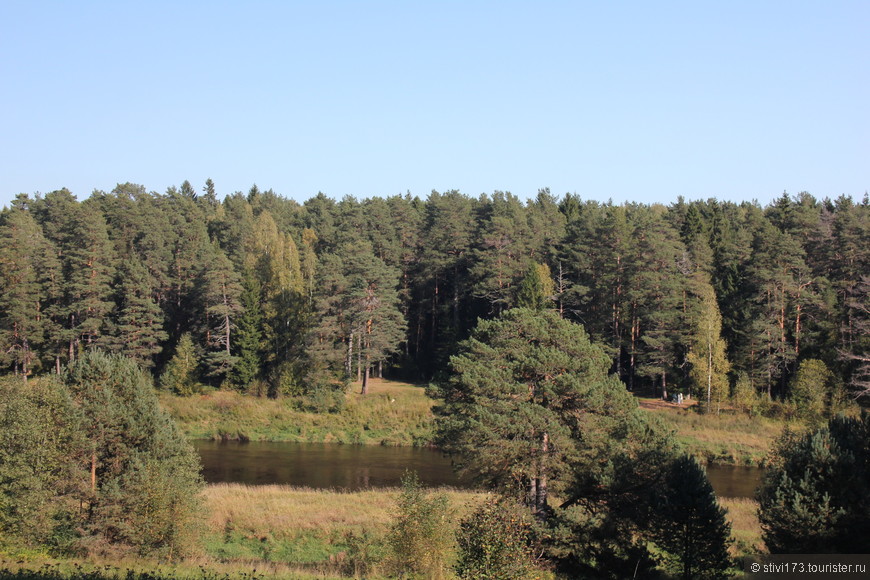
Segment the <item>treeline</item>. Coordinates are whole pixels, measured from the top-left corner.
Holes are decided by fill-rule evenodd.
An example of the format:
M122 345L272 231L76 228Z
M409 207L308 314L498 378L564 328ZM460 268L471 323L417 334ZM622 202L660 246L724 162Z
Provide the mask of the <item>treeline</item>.
M425 201L411 195L337 201L320 194L301 204L255 187L219 201L210 179L200 193L187 182L160 195L128 183L80 202L67 189L36 196L20 195L0 216L0 355L7 370L24 376L59 370L91 348L124 354L155 373L164 387L189 393L202 383L229 386L261 394L305 396L317 406L332 406L337 384L383 372L406 379L430 379L481 318L490 318L514 306L555 309L564 317L582 324L613 360L613 369L630 388L652 388L662 395L679 388L715 402L735 389L784 398L803 361L836 384L866 392L870 386L868 292L870 288L870 205L844 196L834 200L784 195L767 207L711 200L658 205L600 203L569 195L558 198L545 189L525 204L509 192L470 197L455 191L431 194Z

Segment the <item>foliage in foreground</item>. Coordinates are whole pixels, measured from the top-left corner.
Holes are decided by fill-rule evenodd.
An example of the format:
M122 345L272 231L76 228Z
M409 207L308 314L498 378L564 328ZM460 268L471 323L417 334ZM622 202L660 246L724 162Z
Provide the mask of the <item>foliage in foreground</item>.
M0 405L4 411L0 423L0 524L4 531L32 543L53 546L57 549L111 554L122 550L174 559L193 549L201 485L198 456L167 414L159 409L150 378L132 360L91 350L70 365L59 379L43 379L35 385L24 385L18 377L0 382Z
M759 515L765 542L772 553L864 553L867 548L867 540L870 536L870 413L864 412L860 418L833 417L826 426L802 435L786 432L773 451L772 465L767 471L759 494Z

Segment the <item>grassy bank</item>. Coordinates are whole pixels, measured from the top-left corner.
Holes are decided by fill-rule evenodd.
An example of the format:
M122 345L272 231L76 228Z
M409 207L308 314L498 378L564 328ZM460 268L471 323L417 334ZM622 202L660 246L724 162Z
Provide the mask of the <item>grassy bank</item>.
M731 523L734 543L730 552L736 557L743 557L768 552L761 537L761 529L757 514L758 508L758 502L752 499L744 498L720 498L720 504L728 510L726 517Z
M185 398L162 393L160 400L164 408L174 417L188 437L194 439L241 439L259 441L326 442L355 444L398 445L424 445L431 440L432 415L431 408L434 402L425 395L424 388L404 383L376 379L371 381L368 395L360 395L358 385L354 385L346 395L346 404L340 413L316 413L299 411L290 400L252 397L229 391L219 391Z
M641 407L658 417L668 426L673 429L678 440L688 452L704 462L740 465L763 465L766 457L774 441L788 425L795 430L803 429L803 424L761 417L751 417L741 413L701 414L686 405L679 406L656 399L641 398Z
M190 439L237 439L259 441L324 442L385 445L425 445L431 441L433 420L431 409L434 401L426 397L424 387L386 380L372 380L367 396L359 395L359 384L352 385L347 394L345 407L339 413L318 413L299 411L291 400L253 397L230 391L219 391L188 397L180 397L163 393L160 397L161 404L174 417ZM638 400L645 410L657 416L675 432L677 438L691 454L706 462L742 465L762 465L772 443L789 423L785 421L732 413L701 415L686 405L680 406L652 398L642 398ZM791 423L792 428L800 429L803 425Z

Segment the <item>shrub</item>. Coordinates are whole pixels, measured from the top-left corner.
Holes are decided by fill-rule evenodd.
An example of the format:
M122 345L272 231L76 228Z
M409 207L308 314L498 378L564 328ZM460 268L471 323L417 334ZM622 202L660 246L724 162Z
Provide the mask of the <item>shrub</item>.
M531 524L527 517L528 510L509 504L504 500L489 500L461 522L457 531L458 559L455 569L460 578L488 580L510 580L526 578L532 570L535 558L531 547L532 543Z
M391 529L388 538L392 553L392 564L397 574L404 576L439 579L444 577L447 565L446 561L452 542L449 523L450 517L447 497L443 494L427 494L422 487L416 472L407 472L402 479L402 491L398 501L398 517Z

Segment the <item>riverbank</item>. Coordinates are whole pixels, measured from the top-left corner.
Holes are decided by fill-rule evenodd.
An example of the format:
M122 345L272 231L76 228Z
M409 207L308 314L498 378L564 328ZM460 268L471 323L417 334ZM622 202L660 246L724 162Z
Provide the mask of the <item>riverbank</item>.
M313 413L298 410L290 400L251 397L230 391L215 391L207 394L182 397L161 393L160 403L176 420L189 439L360 444L400 446L427 446L432 438L433 415L431 409L435 402L427 397L423 387L395 381L372 379L367 395L359 395L359 385L352 385L343 408L339 413ZM729 413L702 416L687 405L678 405L651 398L638 398L644 410L660 418L676 435L687 451L704 462L731 465L762 466L773 443L787 425L799 430L803 425L780 420Z
M280 486L250 486L234 484L208 485L203 494L208 517L203 532L203 554L172 567L148 561L132 559L107 563L51 560L39 555L7 552L0 559L0 568L37 570L44 564L50 565L58 574L22 576L18 579L103 580L116 577L140 580L136 575L126 576L126 570L151 576L141 576L141 580L158 580L162 578L256 578L260 579L281 578L317 579L354 577L354 567L365 563L375 567L369 578L381 578L377 565L386 555L386 534L394 519L399 491L395 489L375 490L347 493ZM731 553L737 557L760 553L763 547L756 515L757 503L744 499L721 500L727 509L735 540ZM435 490L446 494L449 502L449 525L453 527L488 496L483 492L448 489ZM544 572L542 578L554 577ZM96 575L85 576L90 571Z
M678 405L655 398L638 398L641 408L654 415L674 431L677 439L689 453L703 462L728 465L763 466L775 440L780 436L786 427L799 431L805 428L804 423L756 416L752 417L742 413L726 412L719 414L700 414L689 404Z
M164 393L160 395L160 403L175 419L187 437L193 439L361 444L385 445L424 446L431 442L433 416L431 411L434 401L428 398L423 387L387 380L371 379L368 395L360 395L358 385L353 385L347 394L344 408L338 413L318 413L299 411L291 400L251 397L231 391L215 391L207 394L181 397Z

